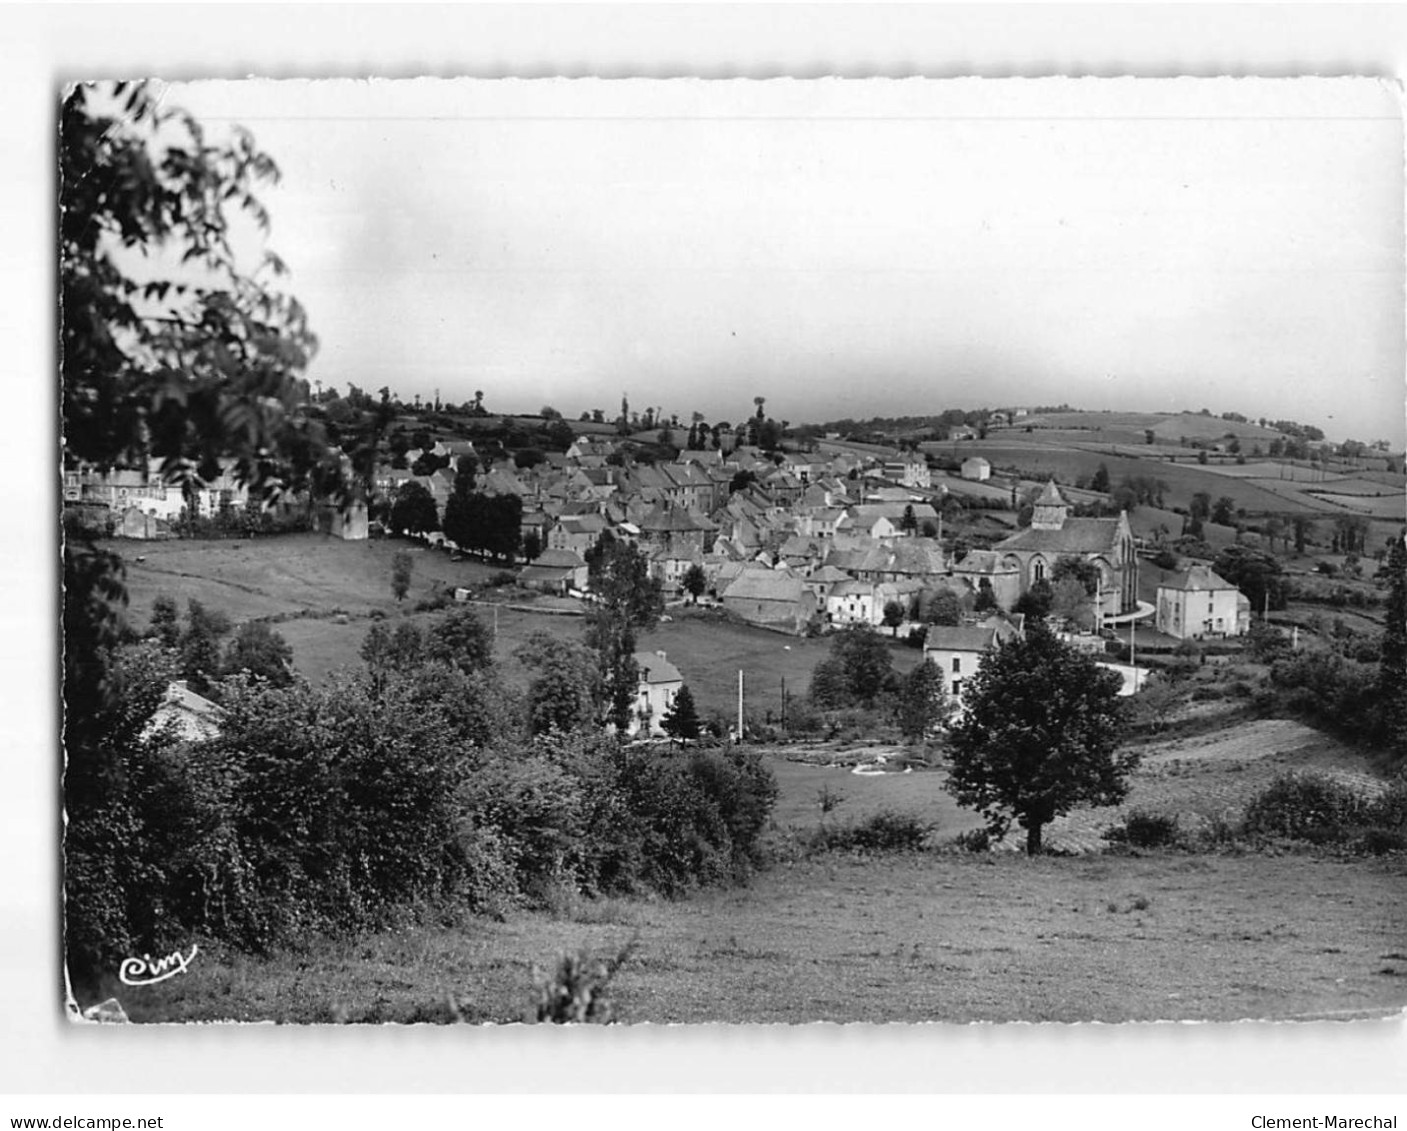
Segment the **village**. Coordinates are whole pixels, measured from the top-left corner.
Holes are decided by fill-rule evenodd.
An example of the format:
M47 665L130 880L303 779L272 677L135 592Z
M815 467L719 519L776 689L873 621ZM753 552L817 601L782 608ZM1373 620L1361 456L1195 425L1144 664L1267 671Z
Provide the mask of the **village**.
M305 508L309 521L337 540L405 537L456 558L487 556L511 569L516 587L570 613L591 599L586 555L604 539L632 544L644 555L667 604L717 609L735 622L789 635L819 635L857 625L918 646L944 675L943 691L961 705L963 685L994 647L1022 636L1033 587L1053 599L1062 637L1122 676L1122 695L1133 695L1149 673L1135 664L1140 635L1148 649L1165 651L1185 640L1233 640L1246 636L1253 617L1249 598L1204 561L1189 560L1140 589L1140 558L1162 553L1183 533L1184 515L1150 505L1115 512L1109 493L998 471L979 453L957 458L828 435L784 445L762 408L737 430L694 422L685 449L663 448L628 435L573 431L564 451L530 449L531 456L449 435L420 448L406 447L408 436L428 437L418 416L408 415L374 471L368 502ZM149 541L189 529L189 516L250 514L249 495L229 470L192 492L166 483L154 469L101 475L71 469L65 476L65 504L107 512L115 537ZM447 536L446 511L466 468L475 494L510 501L519 523L507 553L486 555ZM640 693L629 731L659 738L661 723L688 673L689 657L640 653ZM1011 429L1028 415L1021 409L981 413L982 428ZM977 430L959 424L949 439L975 441ZM548 414L561 439L565 423Z

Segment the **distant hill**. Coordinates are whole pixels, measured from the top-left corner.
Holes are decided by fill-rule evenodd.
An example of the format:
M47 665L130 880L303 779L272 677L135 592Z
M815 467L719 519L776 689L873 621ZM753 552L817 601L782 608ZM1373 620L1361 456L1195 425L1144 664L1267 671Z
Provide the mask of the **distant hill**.
M1184 436L1190 439L1215 440L1231 434L1244 439L1269 441L1283 435L1280 431L1250 422L1241 422L1193 413L1154 413L1073 411L1037 414L1017 419L1011 427L1019 431L1029 427L1043 430L1092 431L1111 433L1125 432L1136 439L1142 439L1145 431L1151 429L1158 441L1176 443Z

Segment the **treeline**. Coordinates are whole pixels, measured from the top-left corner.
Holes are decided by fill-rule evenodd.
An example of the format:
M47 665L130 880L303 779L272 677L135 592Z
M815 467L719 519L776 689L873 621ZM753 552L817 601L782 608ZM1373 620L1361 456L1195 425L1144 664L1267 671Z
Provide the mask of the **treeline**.
M532 639L519 657L536 674L525 694L500 680L489 633L471 610L459 609L421 629L412 621L374 624L361 647L362 666L317 687L295 678L282 687L242 670L222 673L212 689L223 708L217 737L194 741L171 726L150 725L170 680L183 668L182 630L121 642L99 652L111 694L89 703L67 727L66 946L74 977L96 977L128 953L164 953L193 939L213 939L261 952L324 932L352 934L422 914L493 913L552 902L564 889L583 894L650 892L673 897L700 886L741 881L760 863L759 839L776 795L773 777L752 757L716 751L658 751L628 748L599 722L615 706L592 651L575 642Z

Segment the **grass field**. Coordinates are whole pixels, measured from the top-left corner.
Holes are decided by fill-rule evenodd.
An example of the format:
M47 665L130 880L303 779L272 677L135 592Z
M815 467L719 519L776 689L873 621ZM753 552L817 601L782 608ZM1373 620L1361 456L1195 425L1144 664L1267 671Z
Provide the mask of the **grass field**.
M157 593L171 594L183 608L190 597L226 612L236 621L281 615L293 616L273 626L293 647L295 668L308 679L320 682L339 668L359 665L358 650L376 614L428 623L439 613L414 614L407 610L437 582L447 585L482 583L496 570L475 562L452 562L445 554L400 541L348 543L314 534L249 541L124 543L119 547L129 562L130 617L138 627L146 626ZM751 718L780 717L784 683L789 699L805 694L814 664L828 652L828 641L802 639L729 622L716 613L674 607L670 620L638 638L641 651L663 651L680 669L706 719L713 712L736 717L737 671L744 671L745 710ZM533 630L579 641L583 625L582 618L531 611L531 602L521 608L475 604L480 617L496 628L496 658L506 679L522 687L528 677L512 654ZM398 606L390 591L390 559L400 549L413 554L414 575L409 600ZM905 673L921 658L919 651L895 644L893 651L895 669Z
M1274 465L1264 465L1263 478L1242 474L1252 465L1201 464L1191 461L1125 457L1092 445L1082 446L1055 438L1041 438L1039 433L1016 440L1004 434L984 441L976 440L922 444L922 450L948 456L982 455L996 468L1016 467L1023 475L1039 480L1054 476L1065 484L1092 477L1102 464L1107 468L1113 486L1126 477L1151 477L1167 483L1165 506L1188 508L1195 493L1206 492L1214 499L1225 496L1250 515L1307 513L1317 518L1347 513L1376 513L1379 502L1401 509L1407 493L1393 500L1327 500L1305 492L1310 482L1279 478ZM1333 488L1333 480L1315 482L1313 486Z
M1407 874L1403 860L1347 863L1319 857L1116 857L918 856L882 859L824 858L775 868L748 888L700 894L685 902L576 901L554 912L408 929L260 960L206 947L186 975L154 986L122 989L122 1004L134 1021L278 1020L288 1022L446 1020L450 995L467 1021L511 1022L530 1018L536 967L549 968L559 952L583 949L604 957L633 939L637 948L612 987L618 1018L628 1022L902 1022L1312 1019L1384 1016L1407 1005L1407 925L1400 896Z

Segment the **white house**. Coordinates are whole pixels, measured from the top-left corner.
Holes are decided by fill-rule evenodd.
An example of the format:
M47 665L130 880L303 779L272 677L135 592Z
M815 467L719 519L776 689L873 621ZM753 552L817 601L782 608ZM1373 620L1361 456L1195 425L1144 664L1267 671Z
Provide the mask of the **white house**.
M1018 637L1021 631L1005 620L990 619L978 625L945 626L935 625L929 627L924 644L924 660L934 664L942 675L944 690L955 703L961 704L964 684L976 673L983 657L1000 645Z
M639 670L637 695L627 733L632 736L642 733L651 737L664 736L662 720L672 705L683 683L680 671L667 660L665 651L635 653L634 658Z
M205 741L218 736L224 712L218 705L190 690L185 679L169 683L162 700L143 730L142 737L147 738L161 728L172 727L179 739L191 742Z
M977 456L967 457L962 462L960 472L962 479L982 482L991 478L991 465L987 459Z
M1249 630L1250 610L1249 602L1236 587L1219 576L1207 565L1193 565L1180 577L1161 583L1157 591L1156 627L1159 631L1180 639L1196 639L1244 635Z

